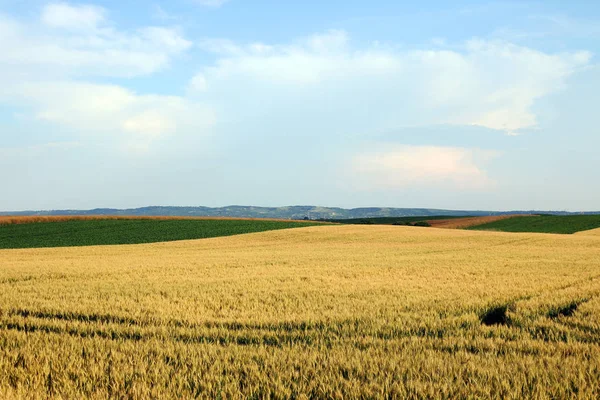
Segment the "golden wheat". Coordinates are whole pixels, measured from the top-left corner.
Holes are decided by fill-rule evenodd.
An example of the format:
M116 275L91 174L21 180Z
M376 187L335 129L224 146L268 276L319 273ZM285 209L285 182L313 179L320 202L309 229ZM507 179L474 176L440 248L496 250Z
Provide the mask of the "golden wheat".
M587 230L574 233L577 235L594 236L600 236L600 228L596 228L596 229Z
M546 398L600 398L600 239L592 236L480 232L392 226L321 226L210 239L141 245L0 251L0 397L13 398L133 398L316 398L400 397L405 398ZM481 323L483 317L498 312L502 318L489 326Z

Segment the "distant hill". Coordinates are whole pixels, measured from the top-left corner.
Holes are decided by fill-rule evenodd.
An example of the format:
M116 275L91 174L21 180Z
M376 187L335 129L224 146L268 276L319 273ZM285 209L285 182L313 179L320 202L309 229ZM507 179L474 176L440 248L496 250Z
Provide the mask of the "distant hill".
M572 213L561 211L508 211L504 212L473 210L453 210L418 208L382 208L376 207L347 209L334 207L304 206L269 207L239 206L230 206L213 208L209 207L186 207L156 206L127 209L121 209L101 208L89 210L61 210L0 212L0 215L95 215L138 216L204 216L227 217L299 219L340 219L386 217L422 217L443 215L448 216L478 216L516 214L547 214L560 215L583 214L600 214L600 212Z

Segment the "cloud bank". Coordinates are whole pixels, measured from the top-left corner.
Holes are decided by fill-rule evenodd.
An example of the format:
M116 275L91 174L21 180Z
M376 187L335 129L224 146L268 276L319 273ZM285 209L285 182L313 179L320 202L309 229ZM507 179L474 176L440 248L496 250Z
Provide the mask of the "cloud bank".
M430 146L406 146L402 145L381 151L364 153L355 157L352 164L353 171L360 180L360 187L367 189L395 189L410 186L428 186L433 185L463 189L480 189L490 187L493 183L478 163L483 163L496 156L495 152L472 149Z
M575 49L551 51L495 38L469 38L458 41L439 39L411 45L400 42L363 42L353 34L339 28L290 40L237 42L224 38L188 36L182 27L138 23L128 29L118 25L112 11L100 6L57 2L41 7L33 19L0 14L0 102L7 111L2 116L13 124L0 133L10 150L0 149L5 164L21 158L27 166L34 157L20 154L45 154L49 163L64 163L60 175L87 163L78 160L83 151L91 159L118 159L128 168L139 162L142 179L150 168L166 182L181 182L182 188L201 177L205 187L219 187L225 199L256 199L289 198L274 192L273 185L311 203L307 193L328 193L329 199L342 198L336 185L346 188L357 182L361 192L394 194L414 189L492 192L502 183L491 165L499 163L511 151L498 151L495 140L472 141L441 138L468 129L535 147L532 142L518 141L534 131L545 139L543 102L567 88L578 73L592 69L592 53ZM417 133L451 125L451 129L434 131L437 142ZM215 15L227 9L209 10L192 7L197 13ZM226 1L194 1L203 6L218 7ZM401 133L390 139L386 133L416 131L410 138ZM162 23L185 20L162 15ZM31 166L20 179L35 175ZM186 150L186 156L168 150Z
M131 31L117 30L109 18L109 12L101 7L89 5L71 5L67 3L51 3L41 9L38 23L26 23L6 17L0 17L0 81L3 88L0 101L26 108L34 120L57 125L80 136L95 135L115 144L120 149L147 150L152 143L167 135L192 133L202 136L215 121L215 115L211 108L181 96L141 94L120 85L93 82L98 78L129 78L151 75L169 67L173 59L190 49L193 43L184 38L177 28L154 26L141 27Z
M311 36L289 45L275 45L256 43L241 45L225 40L205 40L199 44L202 49L215 53L218 57L214 65L202 68L190 83L190 87L202 91L213 89L217 91L237 90L242 93L258 82L268 91L278 91L281 96L290 95L299 88L310 91L317 97L326 96L332 108L344 106L356 99L373 109L385 111L395 126L438 124L476 125L513 134L536 126L537 120L531 106L537 99L564 88L567 77L588 64L591 56L588 52L581 51L550 54L505 42L474 39L455 47L406 50L375 43L361 49L354 49L346 32L333 30L322 34Z

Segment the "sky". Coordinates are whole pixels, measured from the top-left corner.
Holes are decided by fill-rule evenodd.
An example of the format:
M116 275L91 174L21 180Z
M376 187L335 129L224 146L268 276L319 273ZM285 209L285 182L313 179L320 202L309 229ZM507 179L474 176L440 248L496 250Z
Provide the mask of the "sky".
M423 1L305 0L210 0L55 2L31 0L0 0L0 211L100 208L104 207L253 205L258 206L311 205L350 207L410 207L493 210L600 210L600 64L600 3L596 1Z

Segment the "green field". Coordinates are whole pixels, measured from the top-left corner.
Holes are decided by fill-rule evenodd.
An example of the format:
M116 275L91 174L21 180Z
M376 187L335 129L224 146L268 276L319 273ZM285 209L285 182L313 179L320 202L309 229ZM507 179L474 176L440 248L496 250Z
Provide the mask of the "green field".
M570 215L566 216L546 215L538 216L525 216L512 218L470 227L466 229L475 230L502 231L507 232L522 232L545 233L571 234L577 232L591 229L600 228L600 215Z
M457 217L453 216L446 216L440 215L438 216L419 216L397 217L378 217L364 218L342 219L329 219L326 221L330 222L346 224L355 224L378 225L408 225L416 223L431 220L445 219L464 218L464 216Z
M104 220L73 220L57 222L17 224L0 225L0 249L79 246L147 243L206 238L299 227L311 226L317 224L313 222L258 220L184 220L120 219L108 219Z

